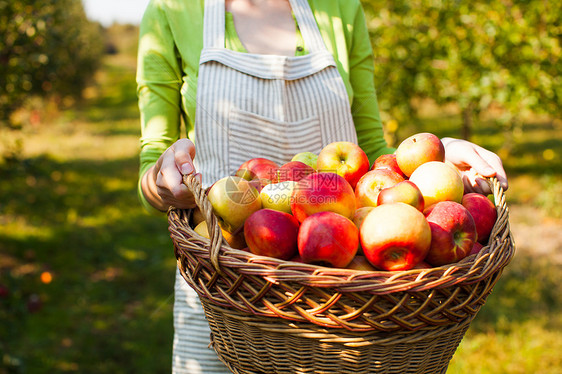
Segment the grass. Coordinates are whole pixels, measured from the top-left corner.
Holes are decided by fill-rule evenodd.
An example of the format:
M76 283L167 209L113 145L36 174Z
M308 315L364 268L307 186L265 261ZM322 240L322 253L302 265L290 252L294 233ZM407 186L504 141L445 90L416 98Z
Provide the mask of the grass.
M138 204L136 193L139 133L134 80L134 55L109 55L95 83L87 92L86 101L54 118L44 118L40 126L26 126L22 133L22 158L0 164L0 373L169 373L171 364L173 287L175 263L165 217L147 215ZM450 364L449 373L536 373L551 374L562 373L562 303L560 265L526 252L516 255L473 323ZM531 205L554 219L560 218L562 136L559 124L541 121L525 123L520 134L514 137L509 149L504 148L505 132L489 120L475 124L473 141L503 154L510 181L508 200L511 206ZM398 134L402 138L416 131L431 131L441 136L458 136L459 117L451 115L423 118L420 123L400 126ZM6 139L15 134L1 134Z

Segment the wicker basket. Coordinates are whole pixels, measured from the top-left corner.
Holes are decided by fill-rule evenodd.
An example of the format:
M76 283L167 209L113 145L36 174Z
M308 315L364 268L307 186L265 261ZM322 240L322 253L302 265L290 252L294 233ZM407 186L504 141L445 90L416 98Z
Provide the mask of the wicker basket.
M196 178L186 176L183 181L193 193L198 206L206 218L211 240L197 235L190 226L190 210L170 209L168 213L169 226L180 271L184 279L199 295L212 332L213 345L220 359L235 373L445 373L452 357L470 324L492 290L502 271L514 255L514 245L508 222L508 212L503 191L495 178L489 179L499 215L488 244L478 254L470 256L457 263L435 268L393 272L381 271L373 272L331 268L273 259L230 248L222 237L220 228L204 191Z

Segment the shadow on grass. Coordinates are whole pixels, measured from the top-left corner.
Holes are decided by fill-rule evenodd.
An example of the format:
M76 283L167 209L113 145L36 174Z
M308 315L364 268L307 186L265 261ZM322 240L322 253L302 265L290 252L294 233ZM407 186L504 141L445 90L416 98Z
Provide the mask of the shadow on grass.
M131 159L98 162L78 160L61 164L47 156L26 160L16 165L8 165L0 170L0 215L3 227L0 231L0 283L8 292L1 298L0 325L10 329L0 329L0 351L4 352L0 365L0 373L47 373L73 371L83 373L169 373L171 363L172 325L171 309L175 263L165 217L150 216L143 212L136 197L137 160ZM41 276L45 273L53 276L50 282Z

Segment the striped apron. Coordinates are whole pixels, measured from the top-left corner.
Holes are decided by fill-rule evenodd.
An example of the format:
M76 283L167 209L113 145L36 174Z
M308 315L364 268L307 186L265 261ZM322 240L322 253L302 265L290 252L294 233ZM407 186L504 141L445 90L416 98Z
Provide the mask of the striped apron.
M357 143L357 137L351 114L348 94L333 57L325 45L307 0L290 0L290 4L309 53L303 56L262 55L232 51L225 48L225 0L206 0L204 12L204 45L200 59L195 126L196 168L202 175L204 187L223 177L233 174L244 161L256 157L265 157L281 165L289 161L296 153L307 151L317 153L326 145L334 141L349 141ZM229 372L209 346L210 330L197 296L177 271L176 276L174 311L174 328L173 374L225 373Z

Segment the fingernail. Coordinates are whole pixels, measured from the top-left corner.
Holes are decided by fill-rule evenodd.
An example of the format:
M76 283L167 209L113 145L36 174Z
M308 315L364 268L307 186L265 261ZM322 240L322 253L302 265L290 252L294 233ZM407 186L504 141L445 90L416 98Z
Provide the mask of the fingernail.
M193 166L191 164L187 163L184 163L181 168L181 172L184 174L191 174L194 170Z

